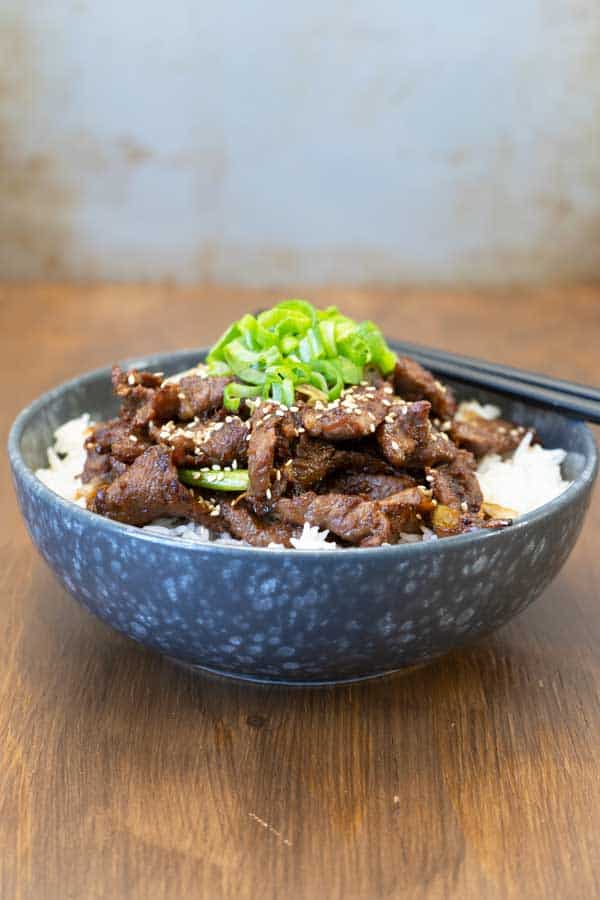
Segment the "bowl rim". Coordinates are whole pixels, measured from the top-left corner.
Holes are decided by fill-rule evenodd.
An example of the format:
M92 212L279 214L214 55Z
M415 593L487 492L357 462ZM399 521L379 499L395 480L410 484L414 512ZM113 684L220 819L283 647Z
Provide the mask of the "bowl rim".
M30 421L46 406L61 395L101 377L110 379L111 365L105 365L73 377L44 392L21 410L12 424L8 439L8 453L14 479L20 478L32 492L49 504L80 521L82 526L93 524L117 535L122 535L171 548L230 555L235 552L272 558L314 559L325 557L332 560L358 556L363 560L376 554L378 558L385 560L406 554L426 555L437 552L440 547L459 549L480 542L491 542L502 540L505 535L526 531L530 525L550 517L569 505L592 487L597 475L599 455L594 435L584 421L567 417L555 410L550 410L579 432L583 440L585 463L582 472L560 495L518 518L508 529L474 531L437 540L365 548L355 547L343 548L343 552L245 546L241 543L199 542L152 532L100 516L55 493L40 480L24 461L20 448L21 438ZM186 348L178 350L141 354L118 361L122 367L145 366L156 368L170 360L197 354L200 358L207 352L206 348ZM523 403L528 407L535 408L533 404Z

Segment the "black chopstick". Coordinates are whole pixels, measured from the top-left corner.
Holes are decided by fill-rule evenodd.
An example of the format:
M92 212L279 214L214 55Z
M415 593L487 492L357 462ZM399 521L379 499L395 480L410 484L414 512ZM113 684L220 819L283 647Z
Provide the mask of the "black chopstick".
M442 363L447 360L475 370L481 372L496 373L515 378L522 382L560 391L593 400L600 401L600 388L563 380L535 372L523 370L506 365L490 362L404 341L396 342L396 347L407 355L419 354Z
M428 349L401 342L389 341L391 347L398 353L410 356L438 375L455 379L476 386L482 387L539 405L552 408L572 417L600 424L600 392L594 393L596 389L585 387L582 394L577 393L578 385L544 376L544 384L529 380L522 380L520 370L484 362L480 369L477 360L469 359L468 364L464 364L460 356L440 351L432 352ZM535 378L534 373L524 373L531 378ZM564 390L561 385L568 385L568 390Z

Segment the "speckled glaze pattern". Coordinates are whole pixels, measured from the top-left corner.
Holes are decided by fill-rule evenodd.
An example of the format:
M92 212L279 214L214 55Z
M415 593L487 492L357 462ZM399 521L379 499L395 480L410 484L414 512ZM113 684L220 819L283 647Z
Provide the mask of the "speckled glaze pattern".
M32 473L45 462L45 450L57 425L87 410L99 418L114 413L108 369L91 373L49 392L21 413L11 431L9 450L18 499L33 542L68 591L89 610L123 634L178 661L240 677L289 682L331 682L366 677L422 663L498 628L538 597L563 566L581 530L597 469L597 453L592 434L583 423L568 420L560 415L455 384L459 394L499 403L508 417L536 427L547 446L561 446L569 451L564 473L574 484L560 497L501 532L483 532L423 544L329 552L304 552L193 544L150 534L100 518L54 495ZM144 359L149 367L170 373L189 367L202 355L198 349Z

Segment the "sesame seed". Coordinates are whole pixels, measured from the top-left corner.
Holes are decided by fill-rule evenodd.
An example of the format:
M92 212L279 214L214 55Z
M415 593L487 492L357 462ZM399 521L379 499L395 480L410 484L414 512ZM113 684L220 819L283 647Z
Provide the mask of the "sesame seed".
M220 513L220 506L218 505L214 507L214 509L210 512L210 516L215 517L219 515Z
M233 417L231 416L226 416L225 421L225 422L229 424L230 423L233 421Z
M127 378L127 383L131 386L135 385L136 381L135 375L131 374L129 374Z
M245 439L246 441L250 441L252 435L250 433L246 435Z
M235 470L238 468L238 464L237 460L234 459L232 463L232 469Z
M269 501L272 497L272 493L270 488L267 488L265 493L268 500L269 498Z
M399 449L399 445L397 441L393 440L391 442L391 446L393 450L398 451Z
M208 472L210 471L209 467L202 467L200 471L203 472Z
M381 401L383 405L387 407L391 406L391 401L385 398L384 397Z
M164 372L163 371L159 371L153 373L155 377L160 378L161 378L164 376Z
M297 412L299 411L299 407L297 406L290 406L289 409L292 412Z
M215 432L220 430L224 427L224 423L222 422L215 424L213 429Z
M221 467L217 464L213 464L211 467L213 471L221 471Z
M281 472L278 468L278 470L276 470L276 480L279 481L281 480Z
M361 381L360 384L362 386L368 386L368 381Z
M131 434L129 436L129 440L134 443L138 443L138 439L135 435Z
M387 394L393 394L393 388L390 386L386 386L383 388L383 392Z
M370 432L375 432L376 428L376 425L373 423L372 423L369 428Z
M467 512L468 510L468 505L464 500L462 503L461 501L460 507L463 512Z

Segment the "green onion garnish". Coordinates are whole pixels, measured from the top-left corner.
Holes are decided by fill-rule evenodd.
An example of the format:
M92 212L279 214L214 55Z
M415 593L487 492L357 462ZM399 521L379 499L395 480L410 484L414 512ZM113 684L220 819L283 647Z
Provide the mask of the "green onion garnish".
M229 471L223 470L218 470L204 471L188 469L178 469L179 479L184 483L191 486L200 488L227 491L235 491L239 492L248 490L249 480L247 470L237 469Z
M224 405L228 410L238 410L241 398L271 399L288 406L293 405L297 392L310 399L319 399L329 402L338 398L346 385L357 385L363 380L365 365L375 366L386 376L394 367L397 358L388 346L379 329L371 322L357 323L340 313L336 307L318 310L306 301L295 299L282 302L256 316L247 314L230 326L208 354L207 361L209 373L215 375L232 375L236 379L225 388Z

